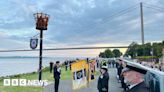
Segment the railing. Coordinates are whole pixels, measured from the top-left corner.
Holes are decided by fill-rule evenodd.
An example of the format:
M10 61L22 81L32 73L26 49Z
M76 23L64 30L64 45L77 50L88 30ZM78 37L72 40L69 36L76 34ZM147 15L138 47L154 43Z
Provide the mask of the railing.
M153 69L142 65L138 63L131 60L123 59L124 63L125 61L127 65L130 65L134 67L140 68L146 70L147 70L147 72L145 76L145 81L148 87L150 88L151 92L164 92L164 72L163 72L156 70Z

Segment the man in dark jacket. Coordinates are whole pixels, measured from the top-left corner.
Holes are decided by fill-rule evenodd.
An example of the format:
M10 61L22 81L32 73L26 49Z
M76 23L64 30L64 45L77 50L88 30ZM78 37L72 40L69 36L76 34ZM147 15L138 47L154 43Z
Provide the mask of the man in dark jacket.
M122 73L121 76L121 86L124 90L126 92L128 89L128 84L127 86L125 82L124 81L124 77Z
M54 86L55 92L58 92L59 83L61 71L60 66L60 62L58 61L56 61L56 63L54 67L54 77L55 81Z
M122 62L123 61L120 61L118 66L117 75L118 73L118 78L119 80L117 81L121 82L121 75L123 67Z
M127 65L126 68L124 68L122 72L123 74L125 83L129 85L129 90L125 92L150 92L148 87L146 85L144 81L144 73L145 75L147 71L143 69Z
M99 92L108 92L108 87L109 75L107 70L107 66L102 66L100 70L101 74L99 77L98 82L97 89L98 87Z

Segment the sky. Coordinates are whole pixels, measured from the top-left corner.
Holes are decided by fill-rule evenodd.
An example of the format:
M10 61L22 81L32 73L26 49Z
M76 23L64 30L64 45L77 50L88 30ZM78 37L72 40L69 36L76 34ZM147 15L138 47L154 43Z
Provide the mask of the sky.
M164 26L164 0L0 0L0 43L0 50L23 49L30 49L30 38L39 33L40 31L35 29L35 20L33 14L38 12L42 12L50 15L48 30L44 31L43 43L43 48L50 48L73 47L101 46L127 46L133 42L141 43L140 11L139 3L143 1L144 23L145 42L153 42L160 41L164 40L164 30L163 32ZM100 49L98 50L80 50L58 51L44 51L43 54L45 56L71 57L78 56L85 56L87 57L96 56L105 49ZM38 56L40 52L16 52L12 53L8 52L6 53L0 53L0 56ZM126 9L130 9L124 13L119 13L124 10ZM119 49L124 53L127 49Z

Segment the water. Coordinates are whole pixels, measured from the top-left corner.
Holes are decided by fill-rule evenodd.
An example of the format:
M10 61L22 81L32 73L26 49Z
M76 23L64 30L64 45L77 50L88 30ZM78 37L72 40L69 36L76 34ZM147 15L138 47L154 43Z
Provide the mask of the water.
M21 57L22 58L18 57L7 57L9 58L5 57L6 58L2 57L4 58L0 58L0 77L2 76L13 75L18 74L27 73L35 71L37 71L39 66L39 58L33 58L29 57L31 58L23 57L25 58ZM65 61L67 59L72 59L74 58L69 58L59 57L61 58L57 57L59 58L43 58L43 64L42 62L43 67L48 66L49 66L49 62L52 61L54 62L58 60L62 62L61 63Z

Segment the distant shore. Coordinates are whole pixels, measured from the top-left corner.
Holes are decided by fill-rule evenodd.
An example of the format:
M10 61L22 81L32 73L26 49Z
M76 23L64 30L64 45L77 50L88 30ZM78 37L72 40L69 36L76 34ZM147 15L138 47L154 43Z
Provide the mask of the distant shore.
M0 60L0 77L5 76L10 76L18 74L30 73L34 71L37 71L39 66L39 58L37 57L20 56L5 57L7 56L3 57L5 56L2 57L1 55ZM43 67L48 67L50 62L54 62L55 63L56 61L60 61L62 63L67 60L74 60L78 58L78 57L44 57L42 63ZM83 58L83 59L87 57L82 57L80 58L79 56L80 59Z

